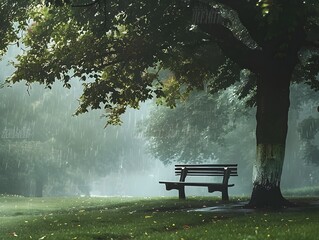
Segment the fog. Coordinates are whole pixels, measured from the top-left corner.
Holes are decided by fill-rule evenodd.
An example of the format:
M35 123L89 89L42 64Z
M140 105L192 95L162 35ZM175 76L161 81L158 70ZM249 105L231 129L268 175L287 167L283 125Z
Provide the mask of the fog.
M0 138L0 194L15 194L27 196L54 196L69 195L114 196L178 196L176 191L166 191L165 186L157 183L161 180L175 180L179 178L174 175L174 161L169 164L165 164L150 150L151 138L143 136L143 129L150 123L152 114L156 114L156 105L152 100L142 104L139 110L129 109L122 117L122 126L109 126L105 128L106 119L102 116L104 111L94 111L78 116L72 116L78 105L77 99L81 96L82 87L78 80L74 78L71 89L64 89L61 83L56 83L51 90L35 84L28 87L23 83L0 89L1 107ZM306 158L303 153L307 145L318 147L318 135L316 131L313 138L305 139L300 136L301 123L310 118L317 119L316 102L317 94L309 96L309 89L305 89L304 102L292 102L287 143L286 157L282 180L282 186L284 190L306 186L310 187L318 185L318 167L319 161L315 162ZM228 146L227 150L221 149L220 152L229 151L225 159L218 157L213 160L223 164L224 161L238 163L239 177L231 177L230 182L236 185L230 189L230 195L240 196L249 194L251 190L252 167L255 151L254 131L255 131L254 109L250 109L249 118L244 120L225 136L225 143L216 148ZM2 82L12 72L12 68L7 64L19 50L12 48L0 64L1 72L0 77ZM186 188L186 195L201 195L210 196L206 188ZM197 134L197 130L188 124L187 129L188 135L192 136ZM202 117L210 120L212 114L208 110ZM247 137L242 145L238 146L243 133ZM292 94L299 94L298 87L293 86ZM202 163L211 163L213 159L208 159ZM173 129L168 129L167 134L172 134ZM177 129L173 135L179 134Z

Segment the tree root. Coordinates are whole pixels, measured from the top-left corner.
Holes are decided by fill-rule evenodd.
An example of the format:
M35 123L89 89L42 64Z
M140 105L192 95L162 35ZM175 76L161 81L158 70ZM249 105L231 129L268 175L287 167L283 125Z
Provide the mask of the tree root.
M245 207L245 208L256 209L278 209L294 207L298 206L296 204L291 202L282 196L281 192L280 187L276 186L267 186L255 185L249 202Z

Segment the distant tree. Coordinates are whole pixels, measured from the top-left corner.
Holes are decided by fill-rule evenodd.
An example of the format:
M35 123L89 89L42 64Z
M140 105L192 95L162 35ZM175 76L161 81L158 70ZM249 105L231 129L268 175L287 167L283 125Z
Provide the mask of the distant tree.
M0 143L1 149L0 151L1 159L0 163L1 167L1 177L3 180L0 187L0 192L7 194L14 194L28 196L42 197L44 188L47 184L51 184L50 179L57 180L56 175L58 175L66 179L67 172L56 163L57 152L52 149L50 142L45 142L22 140L18 141L10 140L5 140Z
M178 102L174 110L163 107L159 107L153 110L148 118L141 122L140 126L140 130L149 143L149 148L152 154L166 164L177 162L210 162L220 160L224 162L237 162L239 159L229 159L226 157L225 150L228 146L226 142L227 135L233 131L238 127L248 121L253 117L252 113L249 109L245 109L244 102L239 103L236 99L232 99L232 96L236 90L234 88L213 95L203 91L193 92L187 100Z
M101 132L105 121L100 117L100 113L92 113L86 116L72 117L73 112L77 105L75 92L77 88L70 90L57 86L50 91L44 91L40 86L33 86L29 91L29 95L23 86L14 85L11 89L4 88L0 90L0 180L0 193L15 194L40 197L44 194L49 195L82 194L89 194L92 181L113 171L117 171L120 167L134 169L134 161L141 156L135 153L133 158L131 153L132 149L139 149L140 140L136 138L132 131L124 131L115 126ZM121 162L124 155L131 155L127 160Z
M249 206L254 207L278 207L290 204L282 196L280 188L281 173L284 160L289 106L289 87L294 75L298 81L308 83L317 91L319 86L316 76L319 66L318 42L319 38L318 1L288 0L273 1L267 0L243 0L187 1L183 0L163 1L128 1L114 0L86 2L80 1L49 1L48 7L37 7L29 12L34 24L28 27L24 43L27 49L23 55L17 58L16 71L10 81L15 82L25 79L28 83L39 82L50 86L57 79L63 81L66 87L70 86L69 79L75 75L84 81L89 78L95 80L86 82L78 113L85 112L89 109L106 108L109 123L118 123L120 114L129 106L137 109L139 102L157 96L171 98L163 89L163 84L159 79L158 69L170 69L174 74L179 92L188 92L195 88L202 88L206 85L209 90L214 92L232 85L240 79L239 74L244 69L250 72L242 93L255 93L257 109L256 120L257 154L253 173L253 189ZM66 3L64 7L55 8L54 4L62 5Z
M299 133L301 138L304 142L303 149L303 156L305 161L311 164L313 164L319 166L319 159L318 138L317 140L316 137L319 131L319 119L311 116L302 121L299 125Z

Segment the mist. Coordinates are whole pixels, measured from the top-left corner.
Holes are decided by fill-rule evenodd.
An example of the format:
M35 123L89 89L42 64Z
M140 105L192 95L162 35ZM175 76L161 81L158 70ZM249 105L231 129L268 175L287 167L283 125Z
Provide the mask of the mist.
M174 164L180 162L167 154L166 159L158 157L153 141L156 136L149 135L145 136L145 131L156 117L168 111L183 111L178 107L172 110L162 107L157 107L154 101L142 102L139 110L129 109L122 117L122 124L118 126L106 126L105 111L93 111L77 116L73 116L83 89L78 80L74 78L69 89L64 88L61 83L54 84L51 90L37 84L29 86L22 83L0 89L1 106L0 173L0 194L11 194L27 196L66 196L79 195L102 196L177 196L177 191L166 191L165 186L157 183L161 180L178 180L174 173ZM283 191L295 188L318 186L318 169L319 161L312 160L304 154L308 145L319 147L317 130L309 139L301 136L304 131L314 131L318 113L316 109L317 92L310 95L310 90L303 86L292 85L292 93L298 101L301 92L306 97L303 102L292 101L289 120L289 131L287 141L286 158L282 180ZM230 182L236 185L230 189L230 196L247 196L251 191L252 167L255 155L255 109L249 109L244 113L227 123L228 130L223 133L223 142L212 141L203 146L203 151L210 152L214 157L200 159L200 163L238 163L239 176L230 178ZM176 143L183 145L184 137L183 132L187 132L187 136L191 136L190 141L195 143L198 136L198 127L196 122L185 127L180 125L171 127L157 125L163 135L179 136L180 142ZM14 69L7 63L20 51L12 46L0 65L2 71L0 75L2 83ZM210 196L206 188L186 188L186 196L195 195ZM215 121L222 115L212 116L212 112L208 109L200 115L208 122ZM307 130L306 119L313 119L312 129ZM235 102L226 97L228 106ZM193 162L199 162L194 155ZM246 136L243 142L242 135ZM245 114L245 118L240 117Z

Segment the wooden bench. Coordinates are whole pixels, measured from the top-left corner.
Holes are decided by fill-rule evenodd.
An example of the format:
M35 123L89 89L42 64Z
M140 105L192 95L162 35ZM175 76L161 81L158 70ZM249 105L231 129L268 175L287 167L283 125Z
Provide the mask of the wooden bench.
M238 176L237 171L237 164L179 164L175 166L175 175L180 177L179 181L161 181L158 183L166 185L166 190L170 190L175 189L179 191L179 199L185 199L185 186L208 187L208 192L220 191L222 194L222 200L227 201L229 200L228 191L228 187L234 186L234 184L228 184L229 176ZM210 176L215 177L213 176L218 176L222 177L222 181L220 183L206 182L185 182L186 176Z

